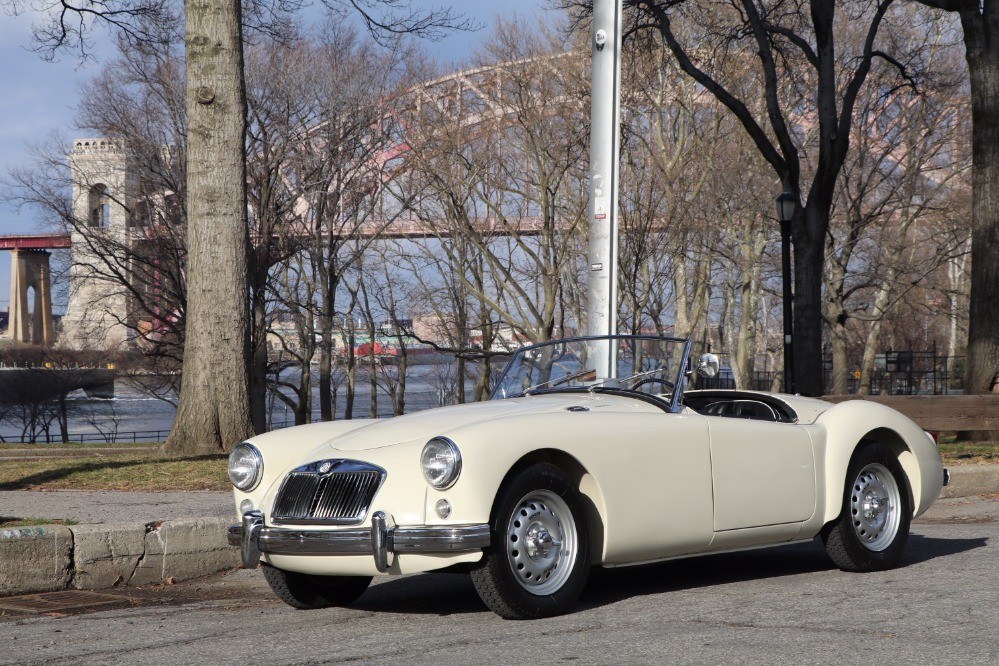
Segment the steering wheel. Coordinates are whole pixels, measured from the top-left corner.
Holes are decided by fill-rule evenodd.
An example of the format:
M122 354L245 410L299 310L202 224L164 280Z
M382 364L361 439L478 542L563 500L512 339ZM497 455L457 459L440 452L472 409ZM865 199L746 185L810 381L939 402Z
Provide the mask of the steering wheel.
M659 395L666 395L671 397L675 387L674 383L662 378L654 377L646 377L638 380L629 387L632 390L639 390L646 385L659 384L664 390L656 392L645 390L643 392Z

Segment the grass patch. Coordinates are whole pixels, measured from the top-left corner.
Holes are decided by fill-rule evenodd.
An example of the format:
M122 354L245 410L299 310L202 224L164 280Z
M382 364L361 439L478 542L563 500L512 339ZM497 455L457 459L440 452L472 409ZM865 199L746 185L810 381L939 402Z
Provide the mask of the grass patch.
M76 521L67 519L24 518L20 518L0 516L0 528L9 528L26 527L50 525L75 525L80 524Z
M226 455L170 457L153 450L148 452L138 453L95 455L84 458L55 458L31 460L5 460L0 463L0 490L117 490L140 491L203 490L225 491L232 488L227 478Z
M956 441L952 438L941 438L937 445L942 459L945 463L956 464L999 463L999 446L990 442L963 441Z

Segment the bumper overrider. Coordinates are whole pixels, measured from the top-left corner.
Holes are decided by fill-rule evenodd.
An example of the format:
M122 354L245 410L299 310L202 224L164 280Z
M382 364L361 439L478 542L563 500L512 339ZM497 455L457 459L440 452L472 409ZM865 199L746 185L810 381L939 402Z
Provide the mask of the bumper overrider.
M474 552L490 546L489 526L484 524L447 527L395 527L392 517L381 511L373 513L371 528L332 530L301 530L265 526L262 511L250 511L243 514L241 523L228 527L228 540L231 545L240 547L243 567L254 568L258 565L262 553L286 555L352 555L365 554L373 556L376 568L380 573L388 571L394 554L405 553L433 554Z

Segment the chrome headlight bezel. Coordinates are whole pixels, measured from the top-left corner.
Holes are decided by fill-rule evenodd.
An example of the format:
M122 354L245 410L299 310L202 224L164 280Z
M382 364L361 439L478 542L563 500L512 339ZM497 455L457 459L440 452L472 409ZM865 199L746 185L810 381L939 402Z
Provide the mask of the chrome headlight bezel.
M227 470L229 479L233 486L244 492L250 492L258 486L263 475L263 457L257 448L248 442L242 442L233 448L229 456Z
M455 484L461 474L462 462L460 451L453 441L445 437L434 437L426 443L422 450L420 458L421 468L424 477L428 484L438 490L447 490Z

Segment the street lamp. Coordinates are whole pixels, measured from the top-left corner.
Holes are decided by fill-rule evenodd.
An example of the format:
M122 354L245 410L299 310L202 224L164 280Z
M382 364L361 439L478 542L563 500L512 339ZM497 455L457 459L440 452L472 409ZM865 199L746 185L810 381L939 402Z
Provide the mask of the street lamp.
M792 193L784 191L776 199L777 216L780 222L781 233L783 295L783 312L784 386L786 393L795 394L793 352L793 301L791 281L791 249L790 224L798 205L798 198Z

